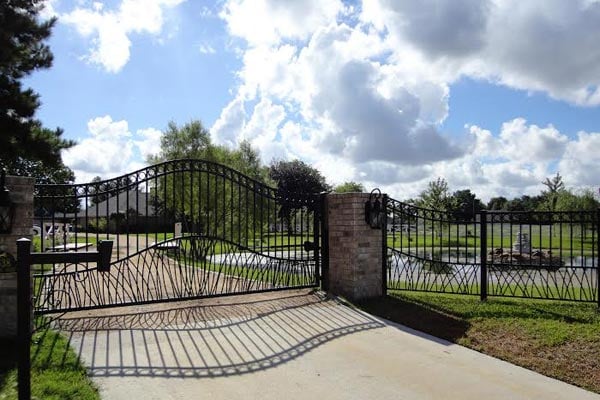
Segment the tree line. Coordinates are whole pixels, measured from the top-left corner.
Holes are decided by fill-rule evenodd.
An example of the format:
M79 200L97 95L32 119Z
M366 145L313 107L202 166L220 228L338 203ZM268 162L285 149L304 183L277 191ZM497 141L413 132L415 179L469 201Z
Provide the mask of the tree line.
M567 189L561 175L557 172L555 176L547 178L541 183L546 187L537 195L524 195L510 199L503 196L492 197L486 204L469 189L451 191L446 180L440 177L428 183L427 187L415 198L410 199L406 202L425 208L448 212L458 219L472 220L480 210L497 211L542 211L546 212L565 211L596 211L600 205L591 189L585 189L578 191Z

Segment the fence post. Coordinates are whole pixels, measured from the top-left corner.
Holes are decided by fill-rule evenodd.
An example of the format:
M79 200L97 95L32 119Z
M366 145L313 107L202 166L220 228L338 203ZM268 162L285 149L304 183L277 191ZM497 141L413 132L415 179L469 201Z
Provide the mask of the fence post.
M596 252L595 256L597 260L596 263L597 270L596 285L596 289L597 305L600 309L600 207L596 211Z
M387 296L387 276L388 270L387 239L387 207L388 197L385 193L382 198L382 209L384 213L384 220L382 226L382 288L382 292L383 296Z
M320 232L321 224L320 219L321 219L320 215L322 210L322 206L321 202L322 198L320 194L315 196L316 200L316 204L313 210L313 237L312 239L314 244L313 249L314 253L313 254L315 265L315 269L314 273L315 283L317 286L321 286L321 277L320 254L322 245L319 240L320 240Z
M487 300L487 285L488 281L487 274L487 213L485 210L481 210L480 213L480 279L480 300L483 301Z
M31 362L30 354L31 336L31 322L32 304L31 281L30 277L31 259L30 255L31 247L31 241L28 239L18 239L17 244L17 328L18 364L18 400L29 400L31 397Z

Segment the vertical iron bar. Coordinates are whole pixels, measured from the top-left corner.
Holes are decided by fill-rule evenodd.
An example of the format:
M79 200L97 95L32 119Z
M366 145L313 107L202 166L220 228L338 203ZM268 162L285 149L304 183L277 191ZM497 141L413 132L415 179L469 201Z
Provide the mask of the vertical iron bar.
M210 175L207 167L206 176L206 208L207 212L206 225L206 234L209 238L211 235L210 222L211 222L210 189Z
M221 238L224 239L228 239L227 235L226 222L226 184L225 175L221 175L222 189L222 200L221 204L222 210L222 223L221 221L222 229ZM223 174L227 171L223 170L221 171Z
M230 188L229 205L228 210L230 214L230 229L231 241L235 243L235 237L234 216L235 208L234 203L235 199L234 190L234 186L236 175L231 172L231 178L229 184ZM236 177L239 179L239 176ZM239 240L238 243L239 245Z
M253 193L252 191L253 201L252 214L253 218L252 221L253 223L251 228L253 232L252 233L252 248L255 252L256 250L256 221L257 217L256 204L256 197L257 185L255 181L253 183Z
M480 289L480 300L483 301L487 300L487 236L487 213L485 210L481 210L480 213L480 270L481 274Z
M382 209L384 213L384 217L382 227L382 296L387 296L387 281L388 267L387 230L387 219L388 212L387 208L388 198L387 194L384 194L382 198ZM393 247L393 241L392 244Z
M592 259L600 258L600 207L596 211L596 253L592 255ZM596 296L598 308L600 308L600 259L596 266L597 275L596 280Z
M188 235L195 233L195 229L194 196L194 171L195 163L191 161L188 172L190 177L189 189L190 187L189 195L190 209L189 218L190 216L189 226L187 227L187 231Z
M181 179L181 209L179 221L176 220L175 222L181 222L181 235L183 236L185 230L187 226L187 215L185 206L187 198L186 193L186 186L185 182L186 178L186 174L188 166L184 163L181 167L181 173L180 171ZM175 234L175 229L173 226L173 231Z
M317 203L312 206L313 224L313 237L312 239L314 244L313 249L313 254L315 266L314 275L315 273L314 279L315 279L314 283L318 286L321 284L320 275L320 264L319 254L321 247L319 240L319 223L320 213L322 209L322 206L319 201L322 199L321 195L314 195Z
M31 247L31 241L28 239L19 239L17 242L17 258L18 262L17 279L17 322L18 326L17 331L18 359L18 400L29 400L31 397L31 359L30 355L31 333L31 323L32 303L30 273L31 263L30 255Z
M130 203L129 199L130 191L130 183L131 181L129 176L128 175L125 179L127 180L126 183L125 191L126 195L126 208L125 213L126 227L125 231L126 239L126 246L127 256L129 256L130 252L130 248L129 237L130 233L131 225L129 218L130 214L129 209L130 211ZM136 205L136 211L137 209L137 203Z
M249 248L249 241L250 237L249 232L249 214L250 216L249 207L249 184L247 180L246 179L245 194L244 210L245 220L245 246Z

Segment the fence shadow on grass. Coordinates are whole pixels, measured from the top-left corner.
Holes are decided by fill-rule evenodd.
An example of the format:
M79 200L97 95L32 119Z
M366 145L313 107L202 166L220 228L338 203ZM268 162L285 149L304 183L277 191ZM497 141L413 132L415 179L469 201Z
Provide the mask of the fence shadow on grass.
M360 308L372 314L425 333L432 336L452 342L456 342L459 338L464 337L471 324L463 320L442 311L434 309L418 302L391 296L383 297L364 301L358 304Z
M357 332L384 327L385 323L328 299L317 293L291 294L287 293L272 299L205 305L180 305L148 311L139 307L107 315L66 316L54 322L54 329L60 329L68 338L72 347L86 366L90 376L214 377L249 373L274 367L298 357L315 348L334 339Z

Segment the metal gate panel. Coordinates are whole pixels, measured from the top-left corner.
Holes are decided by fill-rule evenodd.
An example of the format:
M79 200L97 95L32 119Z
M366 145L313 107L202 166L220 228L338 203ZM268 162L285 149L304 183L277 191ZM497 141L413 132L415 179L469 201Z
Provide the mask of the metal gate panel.
M114 179L75 185L36 185L34 198L35 216L34 251L81 251L95 247L102 239L114 241L110 270L101 272L92 264L50 264L34 266L34 286L35 310L37 314L146 303L317 286L320 282L319 262L321 219L321 197L317 194L289 195L225 166L207 161L186 159L171 161L148 167Z

